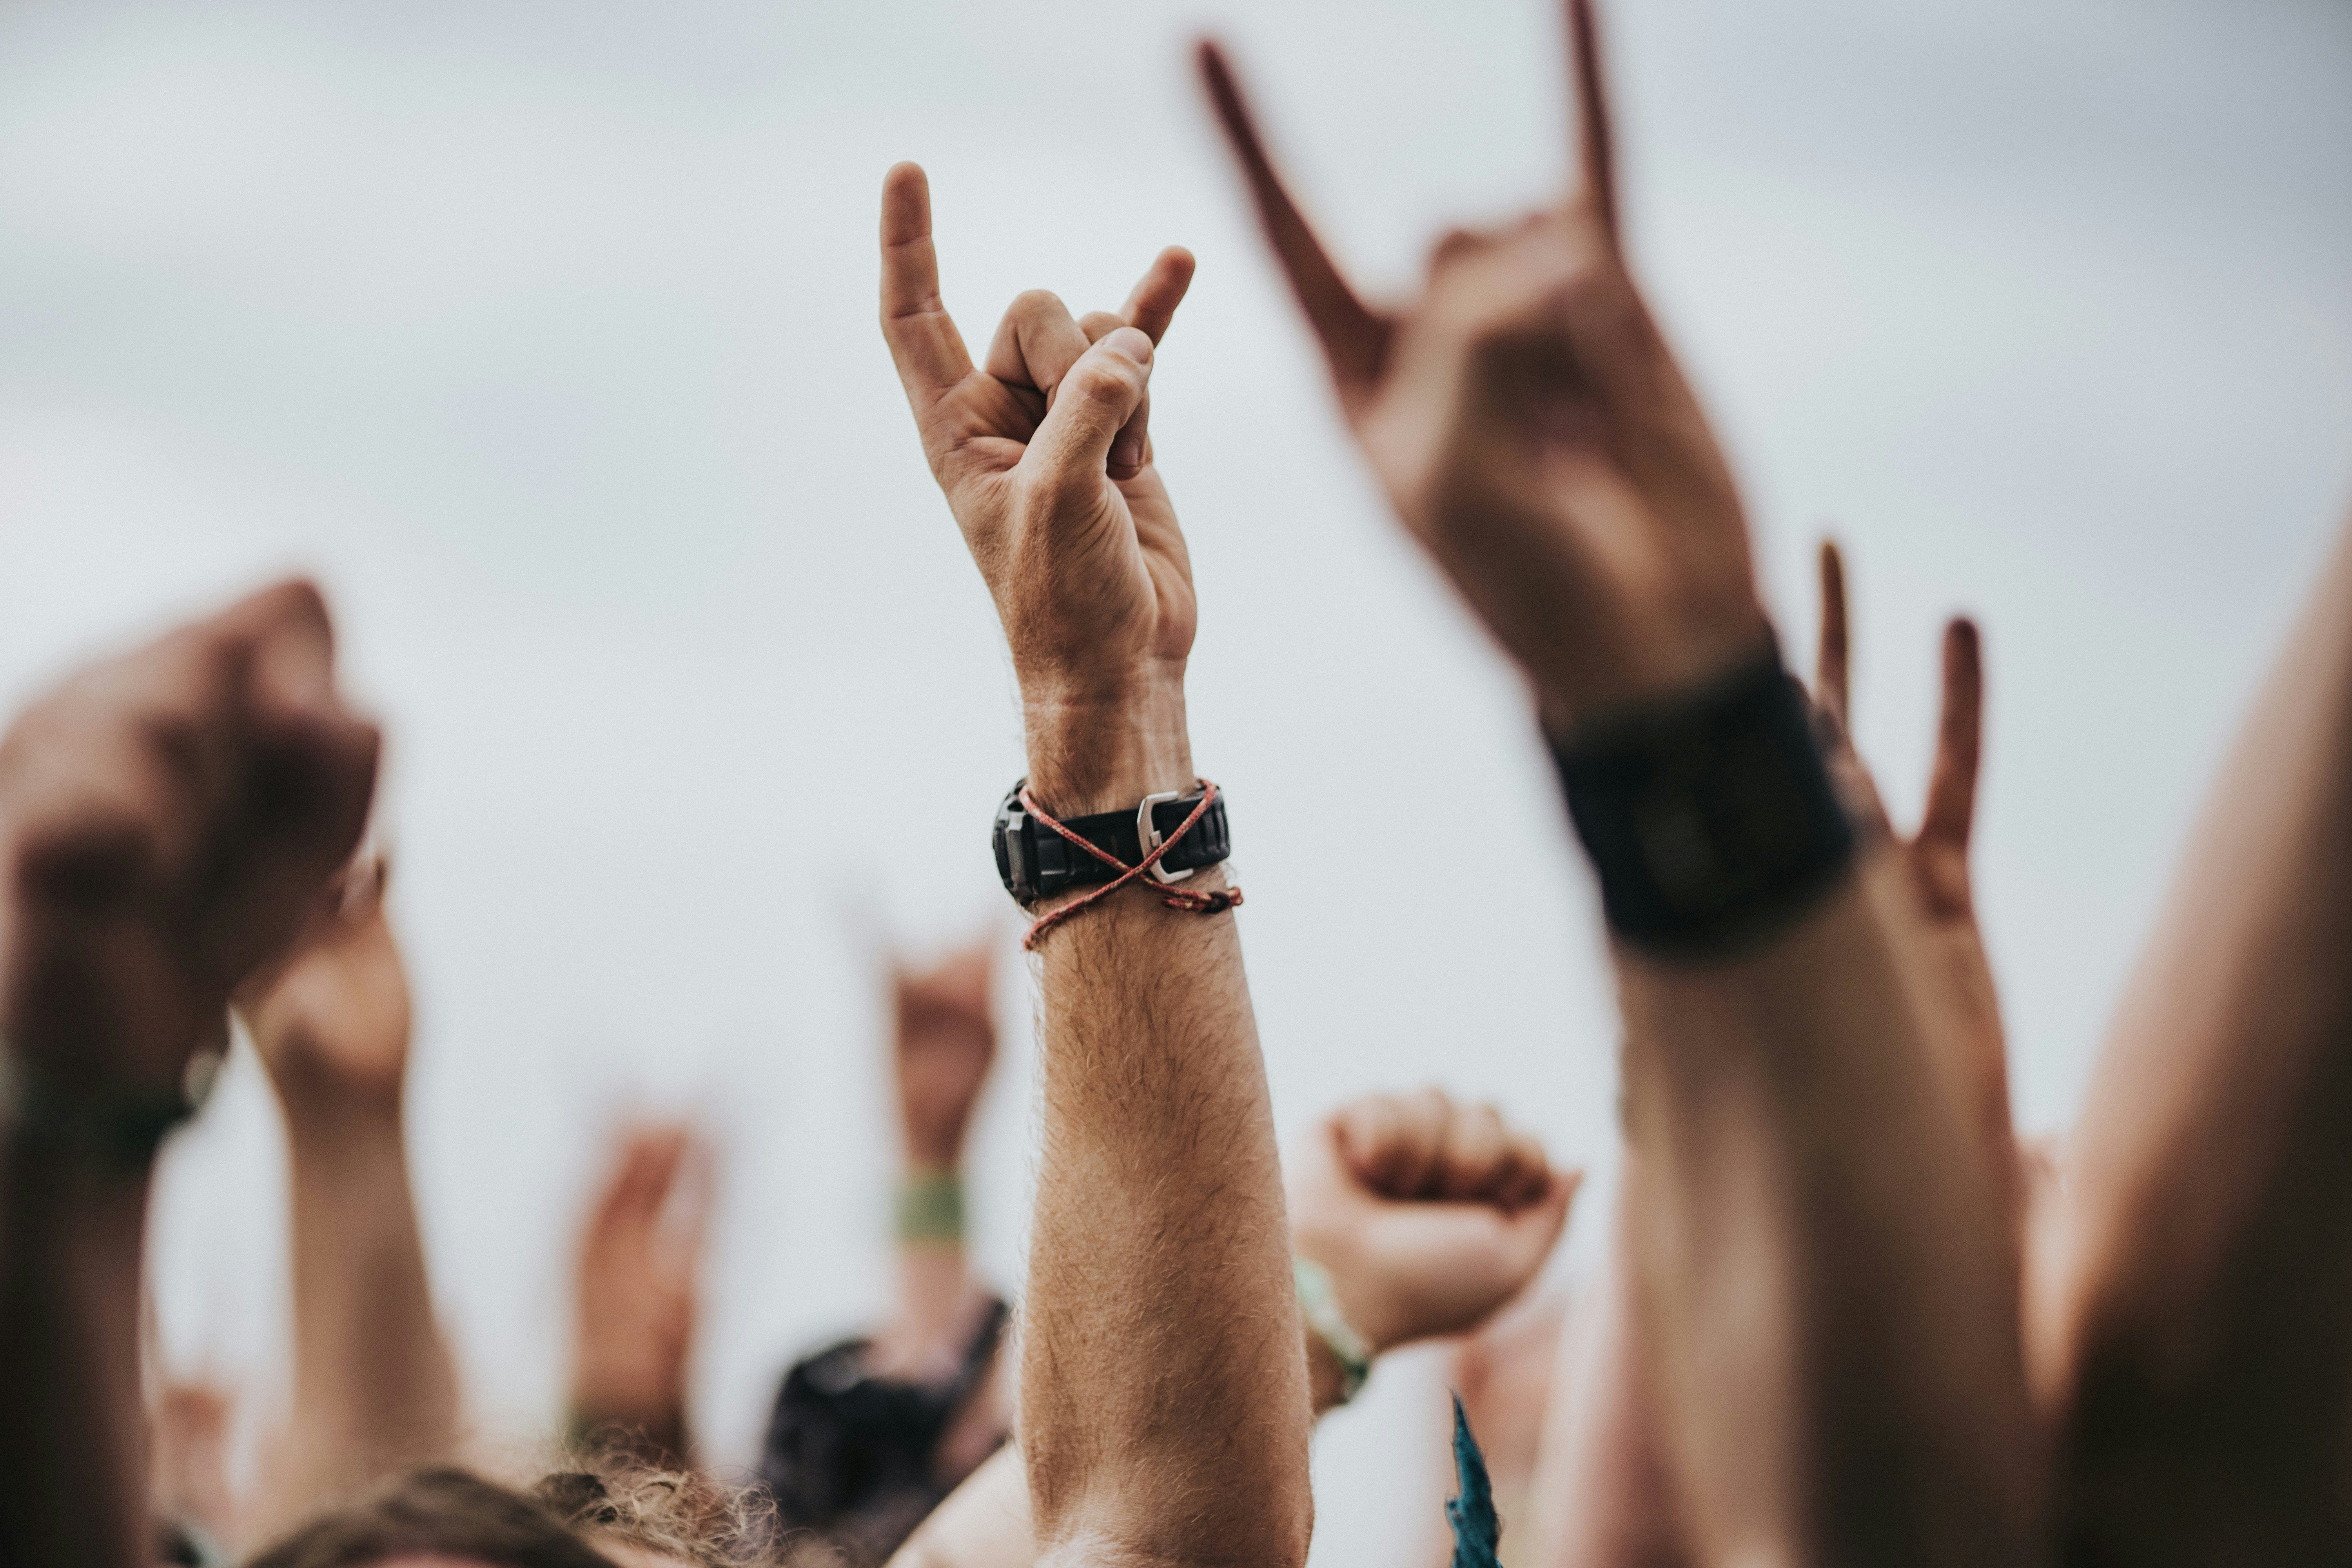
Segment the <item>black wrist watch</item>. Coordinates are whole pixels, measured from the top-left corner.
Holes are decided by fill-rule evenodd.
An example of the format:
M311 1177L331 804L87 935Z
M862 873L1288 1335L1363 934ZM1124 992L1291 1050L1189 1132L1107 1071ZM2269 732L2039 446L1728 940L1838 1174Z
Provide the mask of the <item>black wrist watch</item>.
M1110 882L1120 873L1036 821L1020 802L1026 777L1016 783L997 809L992 846L1003 886L1024 906L1071 888ZM1190 794L1171 791L1149 795L1135 808L1062 820L1062 826L1131 868L1185 823L1207 793L1197 788ZM1173 884L1229 858L1230 845L1223 795L1220 793L1195 824L1147 874L1158 881Z

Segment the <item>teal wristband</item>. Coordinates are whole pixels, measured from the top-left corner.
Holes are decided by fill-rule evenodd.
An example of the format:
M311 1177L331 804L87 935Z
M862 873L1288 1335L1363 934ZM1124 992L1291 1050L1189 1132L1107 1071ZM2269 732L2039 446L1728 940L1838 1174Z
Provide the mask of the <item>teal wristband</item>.
M959 1175L951 1172L921 1173L909 1177L900 1187L896 1201L895 1229L897 1239L904 1243L933 1243L960 1242L965 1237L966 1219L962 1184Z
M1339 1304L1328 1269L1309 1258L1294 1258L1294 1281L1304 1321L1329 1350L1341 1368L1340 1405L1351 1401L1368 1380L1373 1359L1372 1346L1349 1321Z

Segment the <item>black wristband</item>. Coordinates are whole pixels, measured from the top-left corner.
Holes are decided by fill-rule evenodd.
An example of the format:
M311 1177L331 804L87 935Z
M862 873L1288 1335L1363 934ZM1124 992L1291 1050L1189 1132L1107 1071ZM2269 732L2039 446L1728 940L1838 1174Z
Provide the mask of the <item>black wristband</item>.
M992 847L1003 885L1024 907L1069 889L1110 881L1121 874L1035 821L1020 803L1026 778L1017 782L1000 805L992 834ZM1189 792L1155 795L1131 809L1062 819L1062 826L1129 866L1137 864L1161 840L1174 835L1201 805L1205 791L1198 788ZM1159 862L1161 881L1174 881L1229 858L1231 847L1224 799L1221 791L1192 828ZM1150 823L1149 842L1143 826Z
M1854 838L1813 737L1806 700L1772 649L1702 688L1583 728L1552 748L1574 826L1599 875L1605 914L1615 934L1630 945L1670 956L1718 955L1785 922L1834 882L1853 857Z
M79 1093L60 1086L5 1042L0 1040L0 1126L37 1142L93 1155L110 1168L134 1172L149 1165L167 1134L198 1113L215 1084L224 1054L217 1048L201 1049L189 1059L180 1089Z

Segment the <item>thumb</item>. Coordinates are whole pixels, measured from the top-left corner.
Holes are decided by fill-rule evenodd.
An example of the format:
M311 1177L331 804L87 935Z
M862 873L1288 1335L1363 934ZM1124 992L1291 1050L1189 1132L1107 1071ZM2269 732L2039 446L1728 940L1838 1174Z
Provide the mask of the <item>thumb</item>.
M1034 466L1038 480L1055 489L1094 489L1106 469L1113 441L1144 399L1153 354L1150 337L1135 328L1119 328L1095 343L1072 365L1055 390L1053 405L1024 455L1024 467Z
M1532 1279L1541 1268L1561 1237L1575 1196L1582 1182L1583 1173L1578 1170L1554 1171L1546 1190L1535 1201L1508 1216L1510 1245L1526 1279Z

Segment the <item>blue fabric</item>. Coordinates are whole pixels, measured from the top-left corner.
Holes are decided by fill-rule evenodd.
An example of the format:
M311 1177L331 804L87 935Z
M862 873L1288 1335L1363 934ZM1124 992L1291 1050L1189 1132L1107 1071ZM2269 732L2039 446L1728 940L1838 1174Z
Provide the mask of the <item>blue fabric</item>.
M1452 1568L1500 1568L1497 1554L1501 1525L1494 1502L1490 1480L1482 1453L1471 1431L1458 1394L1454 1399L1454 1448L1459 1495L1444 1504L1454 1542Z

